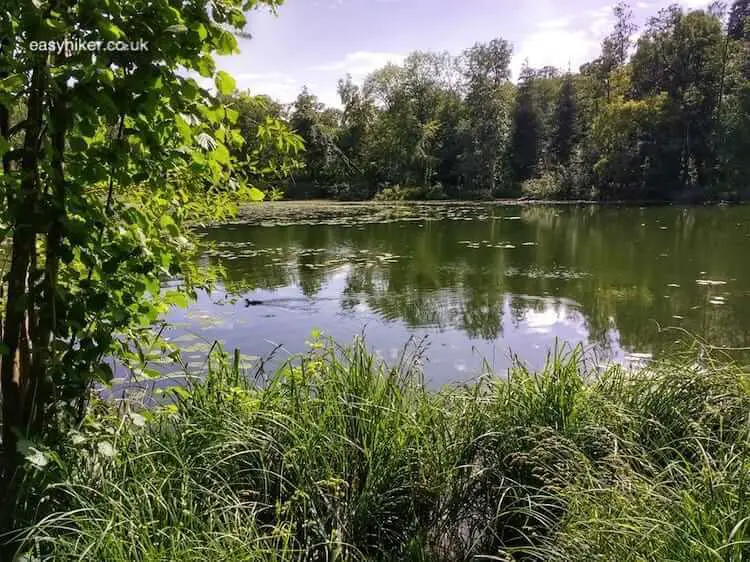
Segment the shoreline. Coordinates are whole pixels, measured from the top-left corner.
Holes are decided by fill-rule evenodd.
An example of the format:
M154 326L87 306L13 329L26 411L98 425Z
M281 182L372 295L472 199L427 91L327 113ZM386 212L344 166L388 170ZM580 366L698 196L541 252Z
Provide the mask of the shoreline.
M303 206L324 205L333 207L340 206L348 206L353 207L374 205L381 206L406 205L433 205L437 206L451 204L474 205L529 206L578 206L583 205L640 207L649 206L666 206L689 207L712 206L740 206L746 204L746 201L707 200L700 202L686 202L666 200L554 200L519 199L467 200L457 199L425 200L407 200L379 201L374 199L357 201L347 201L328 199L284 199L276 201L265 201L258 203L241 204L240 211L258 205L298 205Z

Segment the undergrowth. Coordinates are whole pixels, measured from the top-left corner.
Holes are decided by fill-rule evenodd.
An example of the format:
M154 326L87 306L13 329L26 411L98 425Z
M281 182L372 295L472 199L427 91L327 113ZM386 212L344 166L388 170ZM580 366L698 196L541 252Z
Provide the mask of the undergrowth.
M737 366L720 363L655 363L635 373L614 367L602 374L588 369L580 352L552 356L543 372L532 373L517 365L503 378L488 375L471 384L430 393L423 384L418 353L390 367L371 353L360 339L346 349L319 339L308 353L259 382L222 354L212 356L208 376L190 388L172 390L170 401L158 408L142 409L100 401L93 404L85 423L71 431L65 441L47 450L30 449L19 517L26 523L18 537L28 558L48 560L369 560L454 561L469 560L738 561L750 559L750 376Z

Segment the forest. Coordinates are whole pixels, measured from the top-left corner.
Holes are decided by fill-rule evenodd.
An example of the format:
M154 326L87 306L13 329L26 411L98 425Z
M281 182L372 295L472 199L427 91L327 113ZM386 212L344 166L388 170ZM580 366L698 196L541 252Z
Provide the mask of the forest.
M239 110L243 136L251 139L266 115L282 119L303 138L306 148L302 164L284 186L288 198L385 199L535 198L540 199L696 201L737 199L747 196L750 155L750 36L745 24L750 13L749 0L736 0L730 8L716 3L710 9L687 11L676 4L659 12L639 30L628 3L621 2L613 8L617 23L602 43L600 56L578 69L533 68L525 64L516 83L511 80L512 45L502 39L477 44L456 55L445 52L412 52L401 65L390 64L371 73L360 85L347 76L337 85L342 108L327 107L305 87L292 105L284 105L268 97L233 93L225 102Z

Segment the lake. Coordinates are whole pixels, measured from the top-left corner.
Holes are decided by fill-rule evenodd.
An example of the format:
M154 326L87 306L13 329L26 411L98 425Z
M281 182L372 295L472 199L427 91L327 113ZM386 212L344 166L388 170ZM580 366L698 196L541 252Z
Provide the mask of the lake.
M744 358L741 348L750 346L750 207L659 207L502 205L457 203L401 205L379 204L266 203L246 209L236 223L202 229L202 265L222 265L226 271L226 284L210 295L203 293L189 309L170 312L170 337L198 359L207 342L218 340L229 349L239 348L245 356L266 356L276 349L275 362L305 349L313 329L344 342L363 332L370 346L386 359L396 359L410 338L424 345L426 379L433 386L475 378L486 367L502 372L516 359L538 369L555 345L583 345L589 358L603 365L610 362L637 363L693 345L697 338Z

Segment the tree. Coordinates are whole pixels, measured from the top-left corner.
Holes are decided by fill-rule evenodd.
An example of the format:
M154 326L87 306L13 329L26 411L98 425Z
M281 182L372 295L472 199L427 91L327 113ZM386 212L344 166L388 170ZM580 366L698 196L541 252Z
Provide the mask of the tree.
M658 137L662 129L660 121L664 118L669 101L665 93L642 100L627 100L621 97L612 100L595 120L592 131L592 138L599 150L598 159L594 167L601 198L607 199L647 199L661 194L649 192L656 187L663 189L663 184L658 183L660 170Z
M633 72L633 95L638 99L645 99L666 92L669 102L665 107L670 119L664 120L665 128L659 135L660 156L658 165L665 171L660 176L665 181L663 185L681 189L692 186L696 189L704 189L711 184L714 178L716 159L716 135L717 115L720 101L725 41L720 20L714 15L701 11L685 13L678 7L671 7L652 20L640 41L632 62Z
M557 129L556 116L556 110L562 85L562 81L559 71L555 68L547 66L540 69L529 69L530 83L530 93L539 123L538 137L539 149L538 158L541 164L545 168L553 164L555 160L554 155L554 136Z
M609 66L610 71L616 67L624 65L627 61L632 43L631 39L637 28L633 21L633 14L632 10L627 2L620 1L613 8L615 19L614 31L604 40L603 47L603 58Z
M59 2L2 0L0 4L0 152L3 158L0 192L6 203L2 220L10 235L11 264L4 283L5 303L2 330L2 462L0 478L5 517L12 516L13 479L24 444L56 430L58 422L81 418L91 384L110 381L113 373L103 358L115 354L127 365L138 359L127 344L152 325L170 304L184 303L198 280L191 264L192 246L180 225L197 217L221 218L232 212L236 198L260 198L264 194L234 173L229 150L244 141L232 128L238 113L223 106L183 70L188 70L213 79L219 94L228 95L234 90L234 80L225 72L216 72L211 55L237 53L237 42L230 30L242 28L247 20L244 11L260 5L277 6L278 0L242 2L238 0L139 2ZM88 41L121 41L141 43L127 50L44 50L42 46L72 38ZM160 281L165 275L182 277L184 292L162 294ZM297 141L279 129L270 133L272 143L294 150ZM20 102L24 107L21 121L11 122L11 109Z
M535 177L539 160L541 144L540 142L542 126L533 95L533 88L536 77L533 70L525 65L521 72L519 82L518 93L513 121L513 132L510 147L510 161L514 177L517 182L522 182Z
M736 195L747 196L748 189L741 190L742 186L747 184L747 178L750 174L750 160L746 157L750 150L750 36L746 33L744 37L737 33L741 19L744 19L745 32L750 24L750 18L747 13L749 3L735 2L729 27L729 38L736 38L726 45L727 50L724 94L720 115L720 169L722 186L725 192L740 191ZM744 18L738 15L743 14Z
M728 34L731 39L738 40L750 40L750 31L747 26L750 22L750 0L735 0L732 6L728 23Z
M613 31L603 40L601 57L592 63L591 70L600 82L607 100L612 96L610 79L614 70L626 63L632 43L631 39L637 28L633 21L633 14L628 2L620 1L614 6L615 25Z
M333 182L332 178L336 175L334 171L339 155L339 150L336 144L336 138L340 124L341 115L335 110L328 109L305 86L294 103L290 116L289 125L303 139L305 147L305 163L304 172L305 178L312 183L317 191Z
M234 161L235 172L242 174L249 182L280 190L289 175L300 168L302 164L296 153L302 150L302 138L299 141L293 158L282 146L281 150L273 143L259 142L260 139L272 137L276 130L288 132L288 128L284 121L284 108L282 104L265 95L251 95L248 91L219 97L219 102L229 110L238 112L235 127L243 142L230 146L230 152Z
M504 39L496 39L486 44L479 43L464 53L464 76L467 94L465 99L468 128L465 155L465 168L464 173L467 185L476 190L486 190L493 194L497 191L501 170L501 164L510 128L510 64L512 53L512 46Z
M555 129L553 134L552 147L553 157L557 163L567 164L570 160L577 138L577 108L576 93L572 75L568 73L562 83L553 120Z
M440 125L437 142L438 146L436 178L439 183L444 186L448 194L452 196L460 195L459 187L462 183L462 159L464 152L466 135L464 130L465 118L465 107L458 91L445 91L442 97L438 118Z

